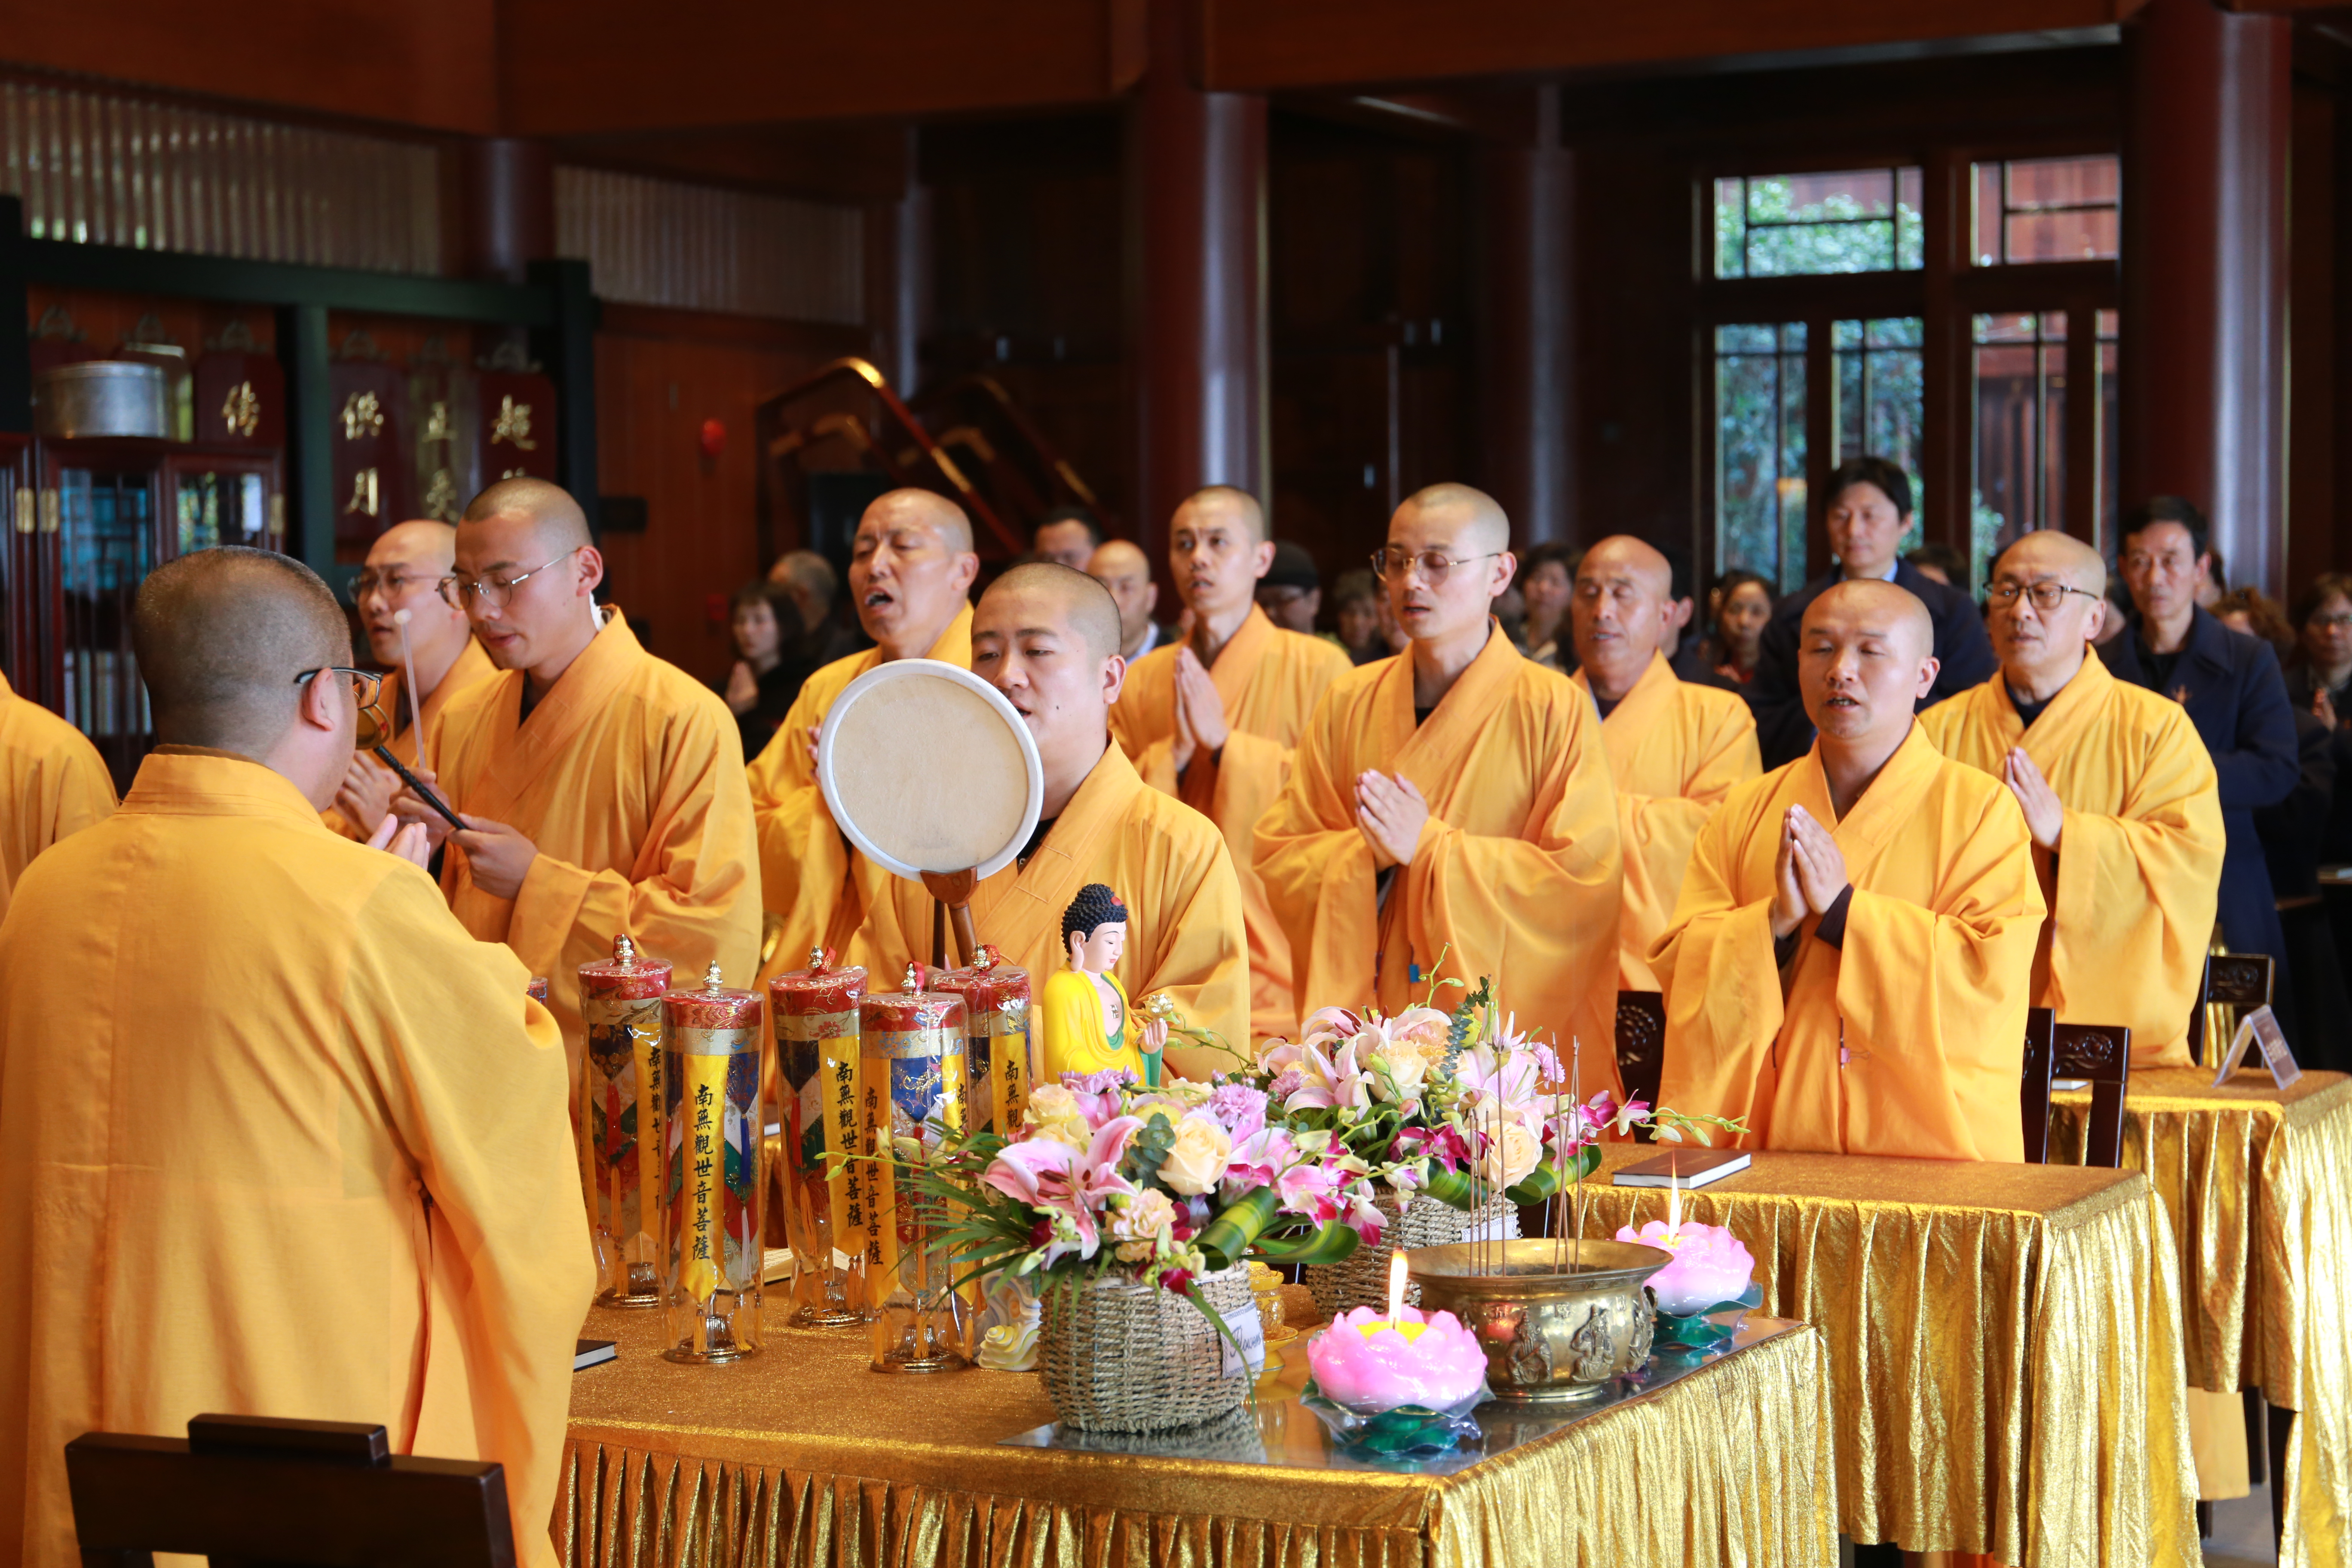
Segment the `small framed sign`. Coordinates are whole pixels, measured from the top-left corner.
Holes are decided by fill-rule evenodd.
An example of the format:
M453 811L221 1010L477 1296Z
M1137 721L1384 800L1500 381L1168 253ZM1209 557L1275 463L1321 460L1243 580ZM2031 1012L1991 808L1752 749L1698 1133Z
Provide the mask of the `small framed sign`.
M2221 1068L2212 1083L2219 1088L2242 1066L2251 1047L2259 1047L2263 1061L2272 1074L2276 1088L2285 1089L2302 1076L2270 1005L2249 1011L2241 1021Z

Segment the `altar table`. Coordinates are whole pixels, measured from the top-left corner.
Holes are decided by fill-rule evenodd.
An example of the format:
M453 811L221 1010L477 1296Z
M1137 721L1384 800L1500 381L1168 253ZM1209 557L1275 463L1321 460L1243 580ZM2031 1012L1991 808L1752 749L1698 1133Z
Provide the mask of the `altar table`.
M1683 1196L1685 1215L1730 1227L1756 1256L1764 1310L1819 1325L1830 1343L1840 1526L1857 1542L1895 1542L1912 1551L1981 1552L2024 1568L2132 1568L2199 1560L2173 1244L2164 1207L2144 1174L2131 1171L1757 1152L1748 1170ZM1586 1236L1666 1215L1665 1191L1610 1185L1613 1169L1662 1152L1646 1144L1605 1147L1601 1172L1584 1184Z

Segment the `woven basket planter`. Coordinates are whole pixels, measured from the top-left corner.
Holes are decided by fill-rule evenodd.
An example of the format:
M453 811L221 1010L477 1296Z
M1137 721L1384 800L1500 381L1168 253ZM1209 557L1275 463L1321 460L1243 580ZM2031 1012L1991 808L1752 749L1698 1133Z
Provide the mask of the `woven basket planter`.
M1374 1199L1386 1222L1379 1244L1363 1246L1340 1264L1307 1266L1302 1273L1321 1313L1328 1319L1358 1307L1387 1308L1391 1258L1397 1252L1460 1242L1470 1228L1498 1217L1505 1219L1504 1236L1518 1236L1517 1206L1499 1194L1475 1212L1465 1212L1428 1195L1418 1196L1402 1212L1393 1192L1382 1187ZM1419 1305L1419 1286L1407 1284L1406 1303Z
M1076 1287L1048 1285L1042 1290L1039 1369L1045 1390L1062 1423L1087 1431L1142 1432L1190 1427L1219 1418L1244 1405L1254 1379L1247 1369L1226 1376L1230 1347L1190 1300L1153 1284L1105 1277ZM1201 1293L1230 1326L1255 1313L1244 1265L1196 1278Z

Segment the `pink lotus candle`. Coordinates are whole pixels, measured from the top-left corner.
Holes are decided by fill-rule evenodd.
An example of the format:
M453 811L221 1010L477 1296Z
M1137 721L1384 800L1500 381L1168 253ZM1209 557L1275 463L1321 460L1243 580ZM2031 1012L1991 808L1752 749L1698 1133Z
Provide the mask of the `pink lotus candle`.
M1669 1219L1649 1221L1638 1229L1622 1226L1616 1234L1616 1240L1660 1247L1674 1254L1674 1261L1648 1279L1661 1312L1678 1317L1692 1316L1742 1295L1753 1278L1754 1259L1743 1244L1727 1228L1681 1219L1678 1186L1671 1189Z
M1472 1395L1485 1384L1487 1362L1476 1337L1451 1312L1424 1313L1402 1302L1405 1261L1401 1254L1392 1261L1390 1312L1384 1317L1365 1306L1343 1314L1307 1344L1308 1359L1316 1384L1327 1398L1361 1415L1376 1414L1409 1405L1437 1411L1448 1410Z

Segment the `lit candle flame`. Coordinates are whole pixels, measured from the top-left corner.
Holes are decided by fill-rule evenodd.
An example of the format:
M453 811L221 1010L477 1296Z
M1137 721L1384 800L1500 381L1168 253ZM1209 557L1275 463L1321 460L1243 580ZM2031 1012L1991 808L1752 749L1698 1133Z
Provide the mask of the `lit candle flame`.
M1402 1250L1392 1254L1389 1285L1389 1319L1391 1327L1400 1326L1407 1279L1407 1264Z

